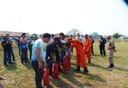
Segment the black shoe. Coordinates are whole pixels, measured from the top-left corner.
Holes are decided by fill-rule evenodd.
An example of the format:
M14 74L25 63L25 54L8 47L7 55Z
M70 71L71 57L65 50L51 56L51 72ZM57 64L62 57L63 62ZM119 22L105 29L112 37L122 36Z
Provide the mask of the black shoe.
M12 62L10 63L8 64L16 64Z
M114 64L110 64L110 67L113 68L114 66Z
M89 61L88 59L88 64L91 63L90 59Z
M80 72L80 66L77 66L77 69L76 69L72 71Z
M114 66L114 64L111 64L107 67L109 68L113 68Z
M84 68L83 74L85 74L89 72L87 68Z

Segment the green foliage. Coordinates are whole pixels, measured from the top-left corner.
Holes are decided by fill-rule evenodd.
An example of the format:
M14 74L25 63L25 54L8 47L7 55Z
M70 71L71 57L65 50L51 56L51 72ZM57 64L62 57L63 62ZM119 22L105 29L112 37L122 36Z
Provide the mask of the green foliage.
M117 39L122 36L121 35L121 34L117 32L113 34L113 38Z

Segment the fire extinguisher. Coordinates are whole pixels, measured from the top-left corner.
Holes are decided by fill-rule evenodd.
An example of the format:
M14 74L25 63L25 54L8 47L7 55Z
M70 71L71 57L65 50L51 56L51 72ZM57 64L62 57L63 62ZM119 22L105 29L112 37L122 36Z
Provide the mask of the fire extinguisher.
M66 65L66 69L70 68L69 67L69 62L67 58L64 60Z
M54 70L53 77L54 79L58 79L59 67L57 63L54 63Z
M67 60L68 58L68 66L70 69L71 65L71 59L68 55Z
M64 70L62 70L65 75L67 72L67 70L66 61L64 60L62 64L62 69Z
M49 86L49 78L50 72L47 66L46 67L44 70L43 81L44 79L44 87L48 88L47 87Z

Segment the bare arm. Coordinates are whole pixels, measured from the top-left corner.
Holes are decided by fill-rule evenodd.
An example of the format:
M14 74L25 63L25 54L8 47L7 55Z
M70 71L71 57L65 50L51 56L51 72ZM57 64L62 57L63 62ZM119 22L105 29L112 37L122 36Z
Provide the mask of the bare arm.
M38 63L38 67L39 69L43 67L43 66L40 56L40 48L36 48L36 51L35 52Z

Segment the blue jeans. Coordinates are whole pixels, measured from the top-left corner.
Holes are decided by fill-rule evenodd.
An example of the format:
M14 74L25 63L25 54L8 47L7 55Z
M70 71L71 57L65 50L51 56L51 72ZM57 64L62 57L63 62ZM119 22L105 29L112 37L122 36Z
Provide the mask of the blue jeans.
M9 51L5 50L4 51L4 65L7 65L7 61L10 65L12 63L11 58L11 52L8 50Z
M13 59L14 62L15 60L15 55L14 57L13 47L11 47L11 56Z
M27 49L28 48L22 48L21 51L21 63L26 62L27 63L28 62Z

